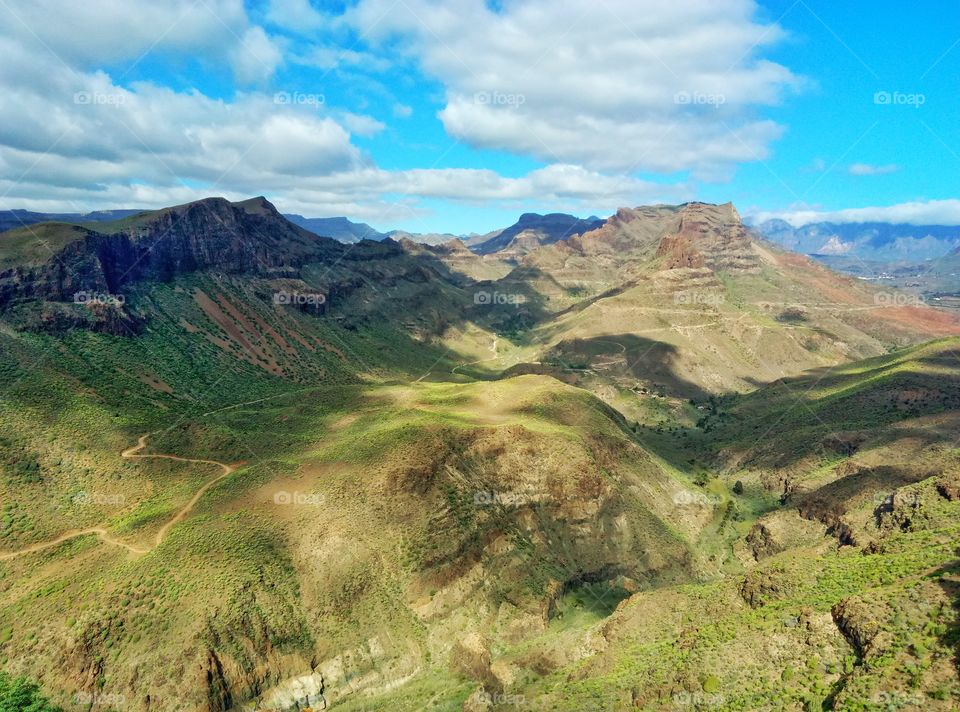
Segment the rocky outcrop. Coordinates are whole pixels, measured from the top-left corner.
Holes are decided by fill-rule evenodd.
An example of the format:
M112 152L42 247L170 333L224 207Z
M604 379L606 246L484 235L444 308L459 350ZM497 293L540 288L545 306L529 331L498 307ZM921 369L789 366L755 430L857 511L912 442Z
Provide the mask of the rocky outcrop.
M942 497L950 501L960 501L960 475L954 473L951 475L944 475L937 479L936 487L938 494Z
M690 203L682 207L679 226L676 235L670 237L673 245L688 245L684 251L690 256L686 259L700 260L714 271L759 273L759 259L751 248L751 239L732 204L714 205L699 203Z
M758 608L772 601L787 598L795 592L791 577L785 571L778 569L752 571L743 580L739 589L741 597L753 608Z
M749 546L755 560L759 561L779 553L784 550L784 546L780 542L776 540L771 531L763 522L757 522L751 529L746 538L746 541Z
M225 676L222 662L216 652L212 649L207 651L206 659L201 668L201 683L207 692L207 712L225 712L233 707L233 697L231 691L230 684Z
M706 266L706 261L702 253L698 252L688 237L680 234L665 237L661 242L656 256L665 258L664 269L690 268L701 268Z
M912 490L898 490L883 500L874 511L877 527L886 530L896 529L903 531L914 531L922 527L925 520L925 511L924 504L919 492Z
M862 660L879 651L883 643L882 629L872 610L868 605L856 598L847 598L841 600L832 607L831 611L832 619L844 637L854 649L858 657Z
M324 695L324 678L318 671L312 673L288 679L265 694L259 702L259 709L274 710L281 712L297 712L308 709L313 710L327 709L327 701Z
M501 683L491 670L491 656L489 642L479 632L471 632L455 644L451 653L450 662L451 667L454 672L468 679L479 681L487 691L500 691Z

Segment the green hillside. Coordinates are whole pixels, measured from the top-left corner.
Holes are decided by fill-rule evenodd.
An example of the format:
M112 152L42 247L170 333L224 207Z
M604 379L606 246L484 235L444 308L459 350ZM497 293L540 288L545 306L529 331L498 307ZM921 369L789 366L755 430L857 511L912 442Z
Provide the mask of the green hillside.
M960 340L930 339L956 328L950 316L921 309L918 318L870 309L871 291L772 251L740 231L727 208L656 210L656 221L697 218L677 232L656 222L537 248L500 281L474 281L457 250L428 250L387 242L344 246L297 232L263 200L232 204L217 199L133 217L61 248L59 262L25 259L19 246L2 255L19 266L0 279L0 671L35 684L52 705L98 709L952 709L957 701L957 527L960 526ZM615 284L578 290L570 275L590 261L549 262L565 249L592 254L636 241L634 252L611 262L603 277ZM123 300L75 302L73 289L120 290ZM806 311L783 317L785 306L807 297ZM2 681L26 700L32 683ZM699 267L669 267L668 261L703 259Z

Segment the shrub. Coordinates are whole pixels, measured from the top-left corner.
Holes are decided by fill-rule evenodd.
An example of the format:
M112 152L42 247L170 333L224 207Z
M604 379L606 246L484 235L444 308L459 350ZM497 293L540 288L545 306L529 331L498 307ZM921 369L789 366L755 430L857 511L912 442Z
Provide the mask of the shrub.
M39 687L23 678L11 678L4 673L0 671L0 712L63 712L58 708L52 705L40 694Z

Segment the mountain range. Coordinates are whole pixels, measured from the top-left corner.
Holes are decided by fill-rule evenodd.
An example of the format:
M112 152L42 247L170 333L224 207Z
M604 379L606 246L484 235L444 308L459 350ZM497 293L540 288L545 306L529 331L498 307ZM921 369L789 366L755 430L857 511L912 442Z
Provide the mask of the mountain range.
M960 509L960 318L882 283L845 276L755 234L730 203L623 207L608 219L525 215L512 227L486 236L428 244L397 233L364 239L363 225L288 219L261 196L237 203L217 198L105 220L42 220L0 234L0 663L56 704L153 712L180 710L478 710L762 709L772 698L785 709L953 708L960 695L957 673Z
M788 249L806 254L833 256L847 256L868 261L903 262L908 261L916 263L931 259L942 257L960 246L960 227L939 225L916 226L907 224L875 223L837 223L825 222L811 223L796 227L783 220L775 219L762 222L754 226L756 231L768 239Z

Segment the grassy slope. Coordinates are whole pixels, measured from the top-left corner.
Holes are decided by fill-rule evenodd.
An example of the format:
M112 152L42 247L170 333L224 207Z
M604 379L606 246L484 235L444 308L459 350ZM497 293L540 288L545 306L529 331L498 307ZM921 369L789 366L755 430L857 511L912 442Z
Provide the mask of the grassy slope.
M468 384L504 364L485 363L499 318L452 325L445 344L430 341L463 291L441 284L434 293L407 282L354 294L322 318L271 305L272 284L196 276L134 295L137 304L156 316L137 339L73 331L64 338L1 332L3 551L51 538L67 529L104 523L123 540L144 545L213 473L186 463L120 460L119 452L151 430L150 450L241 463L157 549L139 558L90 536L0 566L0 665L41 679L53 695L85 690L134 694L149 689L156 708L204 703L212 652L236 689L264 688L320 664L332 699L359 710L372 703L346 694L352 687L377 693L377 709L457 708L481 681L521 706L593 709L702 703L756 709L763 689L789 709L829 694L853 710L880 694L956 697L945 659L952 647L951 571L957 511L920 475L952 467L956 377L950 341L768 387L755 395L688 404L629 391L638 375L592 364L589 384L645 427L630 425L587 393L540 375ZM857 654L828 618L831 606L854 595L868 600L894 641L875 658ZM920 487L929 517L889 531L872 523L873 494L894 486ZM548 326L578 338L600 335L581 355L606 362L639 344L613 338L596 314L584 309ZM750 609L738 590L750 570L767 570L782 586L766 606ZM783 551L756 563L743 539L761 523ZM496 667L464 663L460 640L479 629ZM875 542L880 554L839 550L817 520L849 528L862 549ZM827 442L838 427L868 434L853 457L837 453ZM537 357L540 346L518 338L497 347L506 360ZM716 311L733 319L748 300L731 292ZM897 609L928 617L921 639L909 638L917 618L893 620ZM843 511L819 511L815 496L840 492ZM338 277L327 269L306 270L307 282L321 289ZM654 589L604 618L627 591ZM313 498L300 507L275 503L283 492ZM561 353L564 369L582 371L577 350ZM891 462L897 471L874 474L868 495L860 478ZM792 489L785 508L777 500L781 479ZM633 309L638 297L629 292L612 299ZM702 375L688 369L679 373L702 385ZM808 520L795 515L806 502Z
M702 523L685 521L658 503L685 485L643 456L614 414L590 396L543 377L524 377L495 384L390 384L446 358L382 322L366 323L362 329L262 303L244 283L198 276L137 295L138 305L156 315L137 339L74 331L62 338L13 332L0 335L3 357L3 517L0 535L4 552L50 539L66 530L105 523L113 537L148 548L156 532L213 473L212 468L168 461L122 460L118 454L144 432L154 432L147 450L242 463L236 473L217 485L155 551L139 557L87 535L39 553L0 563L0 659L5 668L39 678L58 698L83 689L127 696L148 688L156 705L180 703L185 690L178 660L196 657L200 669L207 647L241 670L267 663L281 678L301 672L312 657L327 661L333 689L359 674L382 676L379 684L435 661L444 680L451 639L493 615L505 628L537 624L548 588L611 564L642 586L689 577L688 556ZM344 650L366 648L379 634L385 650L338 677L336 661ZM496 585L482 593L462 587L463 563L499 572ZM273 503L278 491L318 495L325 507L283 507ZM191 701L203 701L207 686L200 675L186 679ZM668 494L632 493L638 484ZM257 340L269 326L273 338Z

